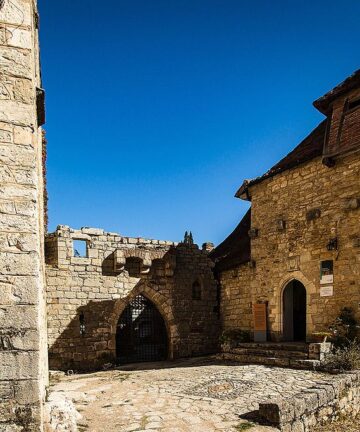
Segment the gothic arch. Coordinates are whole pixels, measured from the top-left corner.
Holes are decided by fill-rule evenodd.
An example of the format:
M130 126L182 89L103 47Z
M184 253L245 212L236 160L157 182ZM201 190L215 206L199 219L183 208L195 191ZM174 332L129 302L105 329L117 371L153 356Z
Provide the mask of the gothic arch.
M278 319L276 325L276 329L278 334L283 335L284 329L284 313L283 315L284 308L283 299L284 291L289 284L293 281L297 281L301 283L305 288L306 292L306 329L308 334L311 330L312 326L311 313L310 294L315 293L316 289L315 285L311 281L307 279L301 271L295 271L290 274L285 275L280 281L279 288L277 294L277 301Z
M163 318L165 324L168 337L168 358L173 359L176 352L176 348L179 338L178 329L174 319L174 317L170 299L149 286L145 282L140 282L126 297L116 301L113 310L110 320L111 332L111 348L115 356L116 346L116 338L117 324L123 312L131 300L133 300L136 296L141 295L145 297L153 303Z

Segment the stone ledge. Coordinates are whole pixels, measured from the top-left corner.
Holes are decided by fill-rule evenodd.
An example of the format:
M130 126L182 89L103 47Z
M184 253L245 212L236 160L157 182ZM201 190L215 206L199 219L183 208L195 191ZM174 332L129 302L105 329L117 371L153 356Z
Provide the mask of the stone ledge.
M290 400L281 399L273 401L273 400L259 404L259 416L269 424L287 432L305 432L309 431L317 424L321 424L335 420L340 415L345 413L350 416L356 416L360 410L360 370L346 375L341 375L330 383L320 383L296 395Z

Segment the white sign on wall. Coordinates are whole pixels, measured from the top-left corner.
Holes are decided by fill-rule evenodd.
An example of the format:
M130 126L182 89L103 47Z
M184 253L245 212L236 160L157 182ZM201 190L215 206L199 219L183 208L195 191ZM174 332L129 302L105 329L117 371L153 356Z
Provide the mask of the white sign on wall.
M323 297L333 296L333 286L331 285L327 286L324 286L320 287L320 296Z
M320 284L329 284L333 283L333 275L324 275L321 277Z

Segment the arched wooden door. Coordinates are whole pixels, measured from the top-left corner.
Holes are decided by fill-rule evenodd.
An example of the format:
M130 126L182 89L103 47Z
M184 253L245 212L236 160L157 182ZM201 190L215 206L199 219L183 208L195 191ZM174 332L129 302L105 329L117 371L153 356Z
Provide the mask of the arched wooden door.
M286 341L306 341L306 290L303 284L297 280L293 280L287 284L283 292L283 339Z
M164 320L155 305L148 299L142 295L138 295L130 302L121 315L117 324L116 341L116 353L118 363L124 363L154 361L165 360L167 357L167 349L168 345L166 328Z

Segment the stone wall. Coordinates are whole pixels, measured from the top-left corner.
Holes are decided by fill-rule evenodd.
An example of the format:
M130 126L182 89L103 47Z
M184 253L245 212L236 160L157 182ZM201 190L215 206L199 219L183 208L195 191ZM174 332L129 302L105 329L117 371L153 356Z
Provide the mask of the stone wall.
M47 379L45 305L44 294L43 215L42 136L37 114L37 88L41 87L40 77L36 2L31 0L5 0L0 9L0 196L0 363L0 430L18 431L23 430L29 431L42 430L42 407Z
M222 289L222 318L225 328L253 326L251 315L251 304L259 302L267 302L269 327L274 339L281 338L283 328L282 303L282 292L287 283L293 279L297 279L305 286L307 293L307 331L308 337L312 332L327 330L328 325L337 315L343 306L352 307L360 320L360 209L359 205L360 191L360 163L359 152L338 159L334 167L328 168L321 163L321 157L279 174L251 187L252 205L252 228L257 229L258 235L251 240L251 258L255 267L251 270L246 264L236 269L222 272L220 278ZM334 260L334 274L333 295L322 297L320 293L320 263L324 260ZM338 250L327 251L327 244L331 238L338 238ZM309 220L309 211L319 209L319 217ZM279 220L284 221L285 229L279 229Z
M252 306L253 298L250 287L250 280L254 273L254 270L250 268L248 263L247 263L235 268L223 271L218 275L221 288L221 300L220 304L222 329L226 330L233 329L240 329L250 331L253 329L252 316Z
M131 299L141 293L155 304L165 321L168 333L169 347L168 358L173 358L204 354L216 351L218 338L217 286L212 272L213 264L208 257L208 252L201 250L195 245L137 238L124 237L114 233L107 233L100 229L86 228L74 230L66 226L59 226L56 232L46 237L46 243L49 358L51 368L80 370L96 368L107 362L114 362L116 351L116 330L119 317ZM73 240L85 240L87 245L86 257L74 257ZM192 295L192 285L197 280L201 286L201 300L193 300ZM80 335L80 322L79 318L82 313L85 320L86 331L84 335Z
M341 416L352 417L358 417L360 410L360 372L356 372L345 375L339 375L335 379L328 383L314 382L313 387L297 394L293 398L273 400L259 404L259 415L266 423L276 427L285 432L311 432L316 425L326 424L341 418Z

